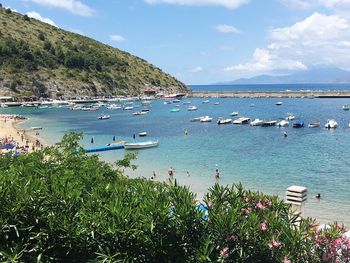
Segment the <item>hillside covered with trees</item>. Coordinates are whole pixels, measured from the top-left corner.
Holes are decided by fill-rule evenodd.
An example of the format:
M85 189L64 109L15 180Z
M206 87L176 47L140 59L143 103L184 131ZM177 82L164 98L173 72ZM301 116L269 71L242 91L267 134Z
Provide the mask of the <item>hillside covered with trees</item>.
M66 31L21 14L13 12L9 9L0 8L0 95L9 95L18 97L25 96L48 97L58 97L62 96L71 97L79 96L124 95L137 95L142 94L144 90L152 90L165 93L178 92L186 92L187 88L184 84L142 59L84 36Z

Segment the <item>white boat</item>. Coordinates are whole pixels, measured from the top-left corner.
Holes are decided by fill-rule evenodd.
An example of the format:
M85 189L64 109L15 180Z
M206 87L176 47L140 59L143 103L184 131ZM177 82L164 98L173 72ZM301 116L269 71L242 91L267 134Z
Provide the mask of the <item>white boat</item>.
M309 123L308 126L309 128L313 128L318 127L320 126L320 122L318 121L313 121Z
M294 120L295 118L295 116L294 115L290 115L285 118L285 119L291 121L289 120Z
M236 116L240 113L236 112L233 112L229 115L234 116Z
M342 107L343 110L350 110L350 108L349 104L344 104Z
M118 109L122 109L122 107L121 106L116 104L111 104L113 105L108 106L107 109L112 110Z
M158 141L144 141L146 142L125 143L124 147L125 147L126 150L139 149L149 148L158 146Z
M331 119L332 120L327 120L327 123L325 124L325 128L329 128L327 129L333 128L337 128L338 124L335 120Z
M274 126L278 123L277 122L276 120L268 120L270 121L265 121L260 125L263 127L269 127Z
M209 100L206 100L201 102L204 104L210 103L209 102Z
M3 103L1 103L0 106L0 108L7 108L9 106Z
M147 136L147 132L140 132L138 135L141 137L143 137Z
M205 116L201 118L200 121L201 122L211 122L213 118L208 116Z
M98 117L97 118L97 119L102 120L110 119L110 115L102 115Z
M251 103L253 104L250 104L250 107L255 107L255 104Z
M40 127L32 127L29 129L34 130L42 130L44 128Z
M165 101L163 104L165 105L170 104L172 103L169 101Z
M189 111L196 111L198 108L195 106L191 106L186 109Z
M183 103L184 105L189 104L191 104L191 101L184 101Z
M215 102L214 105L219 105L219 102Z
M217 124L221 125L222 124L231 124L232 123L232 119L227 119L219 118L217 122Z
M171 102L175 103L180 103L180 100L176 99Z
M193 122L197 122L201 120L201 119L205 117L206 116L202 116L200 117L193 118L189 121Z
M37 108L41 109L45 109L50 107L48 106L40 106Z
M283 105L283 102L276 102L275 104L276 106L280 106Z
M277 126L281 127L285 127L289 125L289 122L286 120L281 120L281 121L277 123Z
M123 110L133 110L135 108L132 106L128 106L123 108L125 109Z
M251 126L260 126L263 122L263 120L256 118L258 119L255 119L252 121L250 123Z
M233 124L248 124L250 120L250 118L245 117L241 117L233 121Z

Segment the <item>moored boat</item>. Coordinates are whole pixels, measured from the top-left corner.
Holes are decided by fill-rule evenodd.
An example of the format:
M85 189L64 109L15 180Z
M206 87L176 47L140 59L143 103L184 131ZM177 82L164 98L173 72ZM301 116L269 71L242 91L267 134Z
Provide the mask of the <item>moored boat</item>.
M217 122L217 124L221 125L222 124L231 124L232 123L232 119L227 119L219 118Z
M209 103L209 100L206 100L202 101L203 104L205 104Z
M290 115L285 118L285 119L291 121L289 120L294 120L295 118L295 116L294 115Z
M280 106L283 105L283 102L276 102L275 104L276 106Z
M196 117L191 119L190 121L193 122L197 122L201 120L201 119L205 117L206 116L199 116L201 117Z
M276 124L278 125L276 126L281 127L285 127L289 125L289 122L285 120L282 120Z
M248 124L250 120L250 118L245 117L241 117L233 121L233 124Z
M102 115L98 117L97 118L97 119L102 120L110 119L110 115Z
M277 122L276 120L270 120L268 121L263 121L261 125L263 127L267 127L274 126L278 123Z
M313 128L318 127L320 126L320 122L318 121L313 121L309 123L308 126L309 128Z
M138 135L141 137L143 137L147 136L147 132L140 132Z
M172 112L179 112L181 110L178 108L173 108L169 111Z
M258 119L255 119L252 121L250 123L251 126L258 126L262 125L263 121L263 120L256 118Z
M198 108L195 106L191 106L186 109L189 111L196 111Z
M132 106L128 106L123 108L125 109L123 110L133 110L135 108Z
M350 108L349 104L344 104L342 107L343 110L350 110Z
M297 121L293 123L292 127L295 128L300 128L304 127L304 122L302 121Z
M332 128L337 128L338 124L334 119L327 120L327 123L325 124L325 128L331 129Z
M154 147L158 146L158 141L147 141L143 142L127 143L126 142L124 146L126 150L138 149L142 149Z
M201 122L211 122L213 118L209 116L205 116L201 118L200 121Z
M236 112L233 112L229 115L234 116L236 116L240 113Z

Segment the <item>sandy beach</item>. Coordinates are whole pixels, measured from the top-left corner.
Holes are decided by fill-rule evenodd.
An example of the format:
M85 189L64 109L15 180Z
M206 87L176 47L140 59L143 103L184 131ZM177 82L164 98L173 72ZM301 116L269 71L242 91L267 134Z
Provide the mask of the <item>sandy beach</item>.
M27 120L18 118L12 115L0 115L0 138L4 141L15 141L17 144L17 148L24 148L31 152L42 148L44 145L39 137L41 131L29 130L24 130L19 128L18 125Z

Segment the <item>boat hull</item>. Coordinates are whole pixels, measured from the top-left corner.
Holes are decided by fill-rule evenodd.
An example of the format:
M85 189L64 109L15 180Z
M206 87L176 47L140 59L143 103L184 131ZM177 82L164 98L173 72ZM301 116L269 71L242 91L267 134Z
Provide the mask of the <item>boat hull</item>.
M126 143L124 146L126 150L131 150L142 149L156 147L158 146L158 142L144 142L142 143Z

